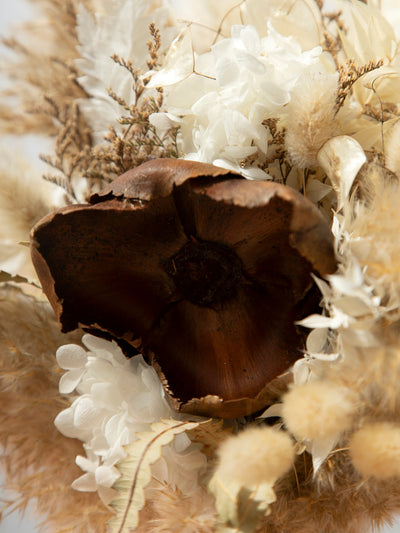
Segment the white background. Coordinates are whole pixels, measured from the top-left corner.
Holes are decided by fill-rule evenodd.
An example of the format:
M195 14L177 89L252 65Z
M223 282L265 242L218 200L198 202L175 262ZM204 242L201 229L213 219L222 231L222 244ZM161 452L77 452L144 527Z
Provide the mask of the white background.
M16 22L31 17L33 12L31 6L24 0L0 0L0 36L12 36L12 25ZM34 521L29 516L29 509L24 519L16 514L5 519L0 524L0 533L39 533L39 529L35 525ZM381 533L400 533L400 520L393 528L385 528ZM36 146L30 141L27 145L26 149L29 155L36 153ZM0 493L0 501L5 495ZM281 532L284 533L291 533L289 532ZM397 0L400 4L400 0Z

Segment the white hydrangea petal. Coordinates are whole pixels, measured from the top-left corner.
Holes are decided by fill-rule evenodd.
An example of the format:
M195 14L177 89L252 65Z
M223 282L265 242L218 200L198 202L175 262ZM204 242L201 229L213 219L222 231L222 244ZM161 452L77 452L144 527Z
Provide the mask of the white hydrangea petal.
M141 376L144 384L150 392L151 391L156 390L160 390L161 386L161 384L156 372L153 367L147 366L147 368L143 368Z
M94 473L96 469L98 464L98 460L96 461L91 460L86 457L79 455L78 455L75 460L76 463L79 468L84 471L88 473Z
M75 408L73 421L75 426L79 429L79 428L86 429L91 427L98 426L100 422L104 417L104 410L96 406L92 398L87 396L84 396L77 399Z
M97 492L97 485L95 479L94 473L87 473L74 480L71 486L73 489L82 492Z
M192 443L190 439L186 433L182 433L178 435L174 438L173 445L176 452L181 453L185 451L191 444Z
M65 436L71 438L79 438L80 434L79 430L76 427L74 423L74 407L69 407L58 414L55 419L54 423L59 432Z
M59 390L61 394L69 394L73 392L78 385L81 380L82 376L84 375L85 371L84 369L77 368L66 373L62 376L59 382Z
M114 368L111 362L101 358L95 358L91 363L90 367L88 369L88 375L97 381L112 381L114 374Z
M59 347L56 352L56 357L58 365L63 369L70 370L84 367L87 361L87 355L85 350L81 346L73 344L70 344Z
M113 343L102 338L89 334L85 334L82 338L83 344L92 352L104 351L109 352L113 345Z
M96 484L106 487L111 487L114 483L120 476L120 473L117 468L109 466L102 465L95 469L95 478Z
M108 383L100 382L94 384L91 388L91 395L95 404L99 406L104 407L110 410L118 409L122 402L122 398L117 388L114 383Z
M179 126L182 121L179 117L174 115L171 113L161 112L153 113L149 116L149 120L150 124L154 126L159 136L163 138L168 131L172 128Z

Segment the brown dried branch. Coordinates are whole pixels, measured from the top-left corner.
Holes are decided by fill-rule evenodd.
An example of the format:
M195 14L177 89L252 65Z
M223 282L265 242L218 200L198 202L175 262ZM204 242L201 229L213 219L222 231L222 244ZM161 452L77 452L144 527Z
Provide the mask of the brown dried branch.
M74 179L87 175L87 171L94 166L96 169L96 164L91 157L91 132L80 112L77 102L73 102L69 104L63 105L49 97L44 98L48 107L43 110L58 124L58 133L55 145L55 156L50 156L42 155L41 159L57 171L57 175L48 175L44 176L45 179L62 187L67 193L72 200L77 200L74 190Z
M341 108L346 98L350 93L355 82L365 74L379 68L383 65L383 60L371 60L366 64L360 67L356 67L354 59L348 59L345 63L339 66L339 80L338 91L336 99L336 113Z

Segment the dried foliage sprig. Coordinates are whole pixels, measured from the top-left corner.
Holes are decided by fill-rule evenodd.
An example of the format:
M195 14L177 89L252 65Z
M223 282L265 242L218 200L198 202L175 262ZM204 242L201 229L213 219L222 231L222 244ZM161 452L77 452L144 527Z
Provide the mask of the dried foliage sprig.
M135 167L150 159L162 157L178 158L178 144L177 140L179 128L175 127L170 128L161 139L151 121L149 116L162 110L163 102L163 90L160 88L149 93L146 87L150 78L144 78L142 70L134 68L132 62L113 54L112 60L130 72L133 82L134 104L129 104L119 95L111 89L108 89L108 95L128 113L120 117L118 121L123 129L117 131L116 126L110 125L106 138L107 144L96 147L91 154L101 168L107 180ZM150 58L146 63L150 70L154 68L160 63L159 52L161 44L159 30L151 23L149 28L152 38L148 43L148 47ZM95 172L89 170L89 176L96 176Z
M133 104L128 104L125 99L109 88L106 92L126 113L117 120L122 127L118 129L117 124L109 126L109 131L105 138L105 144L92 146L91 131L79 110L78 101L62 106L52 98L46 97L47 113L57 121L59 126L55 149L55 157L42 156L43 160L56 170L58 174L45 176L46 179L62 187L72 202L81 200L77 195L75 184L82 178L88 178L86 196L109 182L116 176L152 158L163 157L178 158L178 147L177 142L178 128L171 128L161 139L150 121L151 114L161 111L163 100L163 90L159 89L150 95L146 93L146 85L150 79L144 79L142 71L134 67L131 61L114 54L112 60L132 75ZM159 63L160 35L154 24L150 24L149 30L152 37L148 43L150 59L146 62L149 68L153 68Z
M376 61L374 60L369 61L367 64L357 67L353 59L349 59L343 64L339 65L339 76L338 91L336 99L336 110L338 111L343 105L345 100L350 93L353 86L361 77L370 72L379 68L384 64L382 59Z
M58 124L58 133L54 149L55 155L51 156L41 155L41 159L59 173L55 175L44 175L45 179L63 188L66 192L72 201L79 201L74 186L76 181L85 176L96 169L96 162L91 157L91 132L80 112L77 102L72 102L71 104L59 105L56 100L49 97L44 97L48 107L46 111Z

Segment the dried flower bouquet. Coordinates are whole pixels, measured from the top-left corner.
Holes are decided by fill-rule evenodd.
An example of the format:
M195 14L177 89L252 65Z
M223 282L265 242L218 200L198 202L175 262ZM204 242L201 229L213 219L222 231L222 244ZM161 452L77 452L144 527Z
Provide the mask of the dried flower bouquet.
M9 80L0 104L0 126L2 133L45 135L52 140L52 154L41 156L50 170L44 177L10 146L3 149L0 167L0 318L0 439L7 486L16 492L8 510L35 505L42 532L181 533L360 533L389 522L400 509L400 220L400 126L400 41L390 22L399 17L399 8L354 0L336 0L328 5L319 0L201 0L38 0L38 18L6 42L12 53L2 67Z

